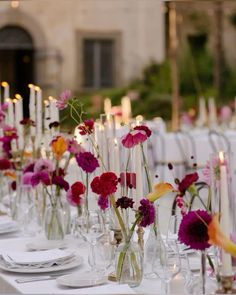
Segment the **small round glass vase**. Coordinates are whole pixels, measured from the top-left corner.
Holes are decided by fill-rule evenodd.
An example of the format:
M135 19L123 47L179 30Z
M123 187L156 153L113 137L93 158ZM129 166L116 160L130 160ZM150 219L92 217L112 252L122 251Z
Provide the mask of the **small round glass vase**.
M132 241L128 243L127 242L121 243L118 247L116 251L115 264L116 262L116 277L117 281L121 284L127 284L131 287L135 287L139 286L142 280L143 276L143 256L142 251L138 243Z
M45 214L44 222L44 226L45 234L48 240L63 240L65 235L65 231L64 220L63 212L62 208L58 205L52 206L51 205L47 207Z

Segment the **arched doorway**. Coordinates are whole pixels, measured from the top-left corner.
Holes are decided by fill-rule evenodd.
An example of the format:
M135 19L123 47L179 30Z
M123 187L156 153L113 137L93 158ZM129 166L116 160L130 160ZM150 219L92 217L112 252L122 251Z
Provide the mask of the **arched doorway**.
M10 84L11 88L11 96L18 92L23 98L24 106L24 117L28 117L29 113L28 109L29 99L29 91L27 85L34 82L34 45L33 40L29 33L24 29L18 26L6 26L0 29L0 81L6 81Z

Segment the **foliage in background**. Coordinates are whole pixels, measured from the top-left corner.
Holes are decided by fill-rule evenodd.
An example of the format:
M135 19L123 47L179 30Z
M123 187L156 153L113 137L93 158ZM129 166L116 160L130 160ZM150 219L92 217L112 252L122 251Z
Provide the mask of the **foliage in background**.
M157 64L152 61L144 70L141 78L135 80L125 87L121 88L117 88L100 91L95 91L91 93L78 93L77 95L85 105L85 108L88 112L87 117L91 117L97 118L103 111L103 102L104 98L109 97L112 101L112 105L120 105L120 101L123 96L130 92L138 93L138 98L132 101L132 110L134 116L141 114L147 119L158 116L162 117L166 120L170 120L171 116L171 85L170 66L168 60L161 64ZM191 107L197 108L198 104L198 98L203 95L205 98L214 97L216 92L213 86L213 59L207 50L194 50L191 46L187 46L181 53L178 59L179 63L179 78L180 88L181 110L184 111ZM229 67L225 67L225 71L223 76L224 90L224 97L221 98L218 104L226 104L234 98L236 86L236 72ZM66 118L63 123L66 126L70 126L73 124L66 116L65 111L62 116Z

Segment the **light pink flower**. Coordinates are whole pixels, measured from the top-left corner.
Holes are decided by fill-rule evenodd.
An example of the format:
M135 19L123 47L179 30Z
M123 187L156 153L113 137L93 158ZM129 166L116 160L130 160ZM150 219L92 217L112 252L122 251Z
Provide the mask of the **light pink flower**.
M220 117L222 122L227 122L231 120L232 115L232 111L230 107L228 106L223 106L220 111Z
M54 170L54 166L52 162L49 160L43 159L39 159L39 160L35 162L34 168L34 172L38 173L39 172L45 171L48 172L52 172Z
M127 148L131 148L138 144L142 143L147 140L148 136L147 138L146 132L139 130L133 130L128 133L128 134L123 137L122 142L123 146Z
M66 90L62 92L57 100L56 105L59 110L62 110L66 108L67 106L68 100L69 100L71 96L71 92L70 90Z
M27 172L23 175L22 180L23 185L31 185L32 176L35 174L32 172Z

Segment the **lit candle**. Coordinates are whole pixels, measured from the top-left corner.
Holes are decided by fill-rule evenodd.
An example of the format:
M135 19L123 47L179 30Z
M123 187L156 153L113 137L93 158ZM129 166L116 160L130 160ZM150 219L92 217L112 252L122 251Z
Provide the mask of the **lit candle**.
M8 115L7 114L8 119L8 123L10 126L14 126L14 116L13 103L11 99L9 98L7 98L6 101L8 105L7 113Z
M48 100L44 100L44 132L49 130L50 115L49 102Z
M112 106L110 98L105 98L104 103L104 113L107 115L111 113L111 110Z
M228 185L227 168L225 162L224 156L224 152L220 151L219 153L220 165L220 196L221 212L221 216L220 221L221 227L225 235L229 238L230 238L230 221L229 202ZM232 262L231 255L227 253L225 253L222 249L222 264L221 275L224 276L230 276L233 274L232 269Z
M217 113L216 108L215 101L213 97L210 97L208 101L209 117L209 122L211 127L214 127L216 125L217 121Z
M10 97L10 91L9 84L8 83L4 81L4 82L1 83L2 87L4 88L3 95L4 101Z
M130 98L126 96L122 98L121 103L122 111L122 115L123 121L127 124L128 124L132 114L131 109L131 105Z
M35 88L36 94L36 116L37 114L36 123L36 129L37 135L36 146L39 148L41 144L42 134L42 89L41 91L40 87L36 86Z
M113 171L119 178L120 172L120 160L119 147L117 139L115 138L116 139L112 139L110 145L110 170Z
M35 86L33 84L29 84L28 86L30 89L30 93L29 106L30 114L30 118L36 125L36 117L35 110L36 112L35 107L36 102L35 91ZM36 132L36 128L33 126L30 127L30 132L31 136L35 136Z
M21 151L22 150L24 146L24 142L23 125L19 123L23 118L23 113L22 115L23 110L22 103L22 97L18 94L16 94L15 97L16 99L12 100L14 101L15 111L15 122L18 135L18 147Z

